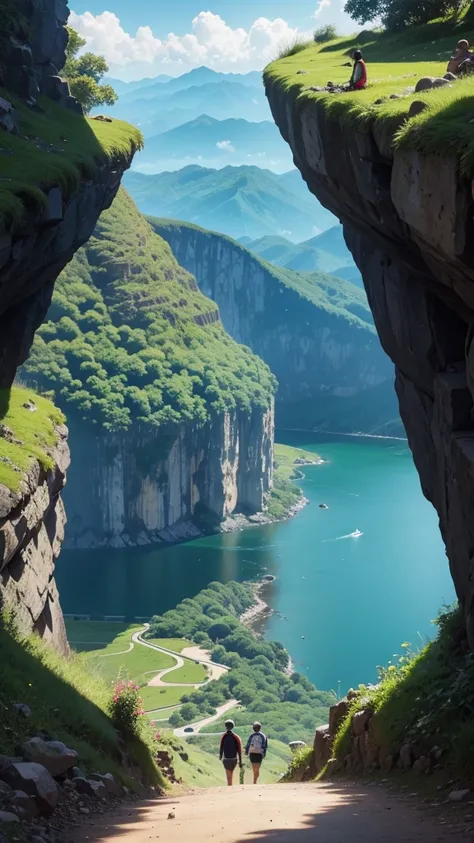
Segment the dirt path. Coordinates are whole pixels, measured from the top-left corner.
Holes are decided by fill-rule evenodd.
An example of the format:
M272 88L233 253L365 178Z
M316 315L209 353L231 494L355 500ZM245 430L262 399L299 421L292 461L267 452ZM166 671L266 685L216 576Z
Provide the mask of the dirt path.
M218 679L230 669L226 667L209 661L209 654L205 651L197 647L187 648L183 650L184 659L180 654L145 640L142 636L148 625L145 625L142 629L136 632L132 636L132 643L129 648L133 649L134 644L143 646L171 656L175 659L176 664L158 672L148 684L151 687L187 687L196 689ZM206 669L207 673L207 677L205 681L198 683L178 683L170 681L163 682L163 678L168 675L181 668L185 665L185 658L202 664Z
M448 825L443 826L417 809L378 788L335 784L322 785L298 784L236 787L194 791L182 797L149 802L137 807L128 806L115 817L106 816L82 829L81 841L85 839L94 843L147 843L155 840L177 843L192 839L193 843L327 843L400 843L406 841L421 843L462 840Z

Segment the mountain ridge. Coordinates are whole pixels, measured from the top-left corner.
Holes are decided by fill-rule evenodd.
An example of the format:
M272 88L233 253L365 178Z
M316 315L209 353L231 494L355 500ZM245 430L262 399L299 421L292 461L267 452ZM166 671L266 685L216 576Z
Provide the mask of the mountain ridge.
M236 167L229 165L220 169L202 167L198 165L189 165L179 170L150 175L131 170L125 175L124 183L142 212L149 215L166 218L182 219L209 229L213 229L235 238L247 236L252 240L268 235L294 236L295 240L313 236L315 228L324 229L332 225L335 218L308 194L303 181L298 173L290 180L269 170L251 165ZM282 180L293 188L280 186ZM229 204L231 199L237 204L237 208Z

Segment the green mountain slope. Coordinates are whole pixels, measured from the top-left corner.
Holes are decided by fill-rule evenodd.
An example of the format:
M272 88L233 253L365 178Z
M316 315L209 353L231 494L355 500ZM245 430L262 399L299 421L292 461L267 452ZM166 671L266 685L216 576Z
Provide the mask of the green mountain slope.
M190 165L178 171L147 175L133 171L125 174L124 183L142 212L153 216L185 220L236 238L247 236L253 240L268 235L278 235L294 241L312 237L315 228L323 230L332 225L334 217L311 196L298 173L290 181L267 170L251 166L234 167L228 166L219 170Z
M60 407L99 427L109 430L126 430L136 420L168 430L181 422L205 423L211 414L235 407L267 406L274 388L274 379L267 367L246 348L237 345L224 331L215 305L200 293L195 281L175 260L168 245L158 236L137 210L129 196L122 190L111 208L101 217L94 236L63 272L57 284L47 321L38 331L30 357L24 368L25 375L43 388L54 390Z
M187 223L149 218L154 228L170 244L178 262L194 274L202 291L217 303L224 326L236 340L247 345L268 364L278 380L276 426L334 429L346 432L371 432L398 418L393 386L393 366L381 348L373 323L365 292L349 282L320 271L300 273L272 265L231 238ZM381 401L379 390L384 383L388 386ZM398 430L403 435L399 419Z
M300 273L276 266L263 260L257 255L253 255L248 248L229 237L188 224L148 216L148 220L156 232L175 247L176 240L181 238L185 239L188 232L196 232L201 241L210 240L217 240L228 244L230 248L244 256L256 267L264 271L269 282L273 282L277 286L281 285L296 292L300 298L306 299L318 308L321 312L346 319L350 323L354 323L375 334L372 316L365 292L356 288L353 284L330 274L317 271ZM174 254L181 254L178 249Z

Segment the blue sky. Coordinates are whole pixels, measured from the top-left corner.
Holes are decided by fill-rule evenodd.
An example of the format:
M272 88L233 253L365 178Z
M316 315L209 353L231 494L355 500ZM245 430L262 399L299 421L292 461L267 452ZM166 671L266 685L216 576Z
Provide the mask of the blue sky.
M310 28L312 24L311 18L318 5L317 0L297 0L293 3L286 0L218 0L218 2L196 2L196 0L133 0L70 0L70 7L78 13L89 11L97 15L107 10L114 12L119 17L126 31L134 31L139 26L149 24L158 37L163 38L171 31L181 34L190 29L192 19L202 11L210 11L221 16L233 27L249 27L256 18L265 17L271 19L282 17L292 26L297 26L302 29ZM321 18L343 21L345 16L341 13L342 2L335 1L332 9L321 13Z
M299 33L310 33L316 26L326 23L335 23L342 34L357 28L343 11L343 0L297 0L293 2L274 0L219 0L210 5L204 0L93 0L69 0L72 11L70 23L87 39L88 48L105 55L110 65L111 75L127 80L167 73L174 76L200 65L205 64L223 72L244 72L261 69L275 54L280 44L289 42Z

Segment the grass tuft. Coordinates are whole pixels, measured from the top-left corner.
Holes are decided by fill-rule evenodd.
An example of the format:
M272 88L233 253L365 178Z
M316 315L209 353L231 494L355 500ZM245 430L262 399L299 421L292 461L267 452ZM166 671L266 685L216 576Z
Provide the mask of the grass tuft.
M281 46L278 53L278 60L297 55L307 48L311 42L307 40L300 37L296 37L292 42Z

